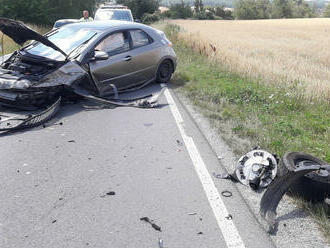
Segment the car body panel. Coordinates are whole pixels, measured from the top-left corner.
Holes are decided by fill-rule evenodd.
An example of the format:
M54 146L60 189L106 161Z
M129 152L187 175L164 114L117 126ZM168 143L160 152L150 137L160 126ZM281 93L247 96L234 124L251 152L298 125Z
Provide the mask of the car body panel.
M94 61L89 63L90 67L90 71L97 80L97 84L100 91L100 96L105 96L112 93L112 87L108 85L112 84L114 85L119 89L123 89L128 86L129 82L134 81L134 77L135 71L134 65L132 61L125 61L125 58L130 55L130 51L129 51L109 57L109 59L104 61Z
M131 50L132 62L134 65L136 73L135 74L136 81L141 82L147 81L156 76L157 64L160 59L160 55L159 50L157 46L157 44L153 43L148 45Z

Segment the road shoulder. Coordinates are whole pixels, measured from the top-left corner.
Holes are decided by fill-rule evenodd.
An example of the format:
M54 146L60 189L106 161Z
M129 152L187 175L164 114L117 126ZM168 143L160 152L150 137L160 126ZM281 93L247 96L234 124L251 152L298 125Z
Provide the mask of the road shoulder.
M268 235L278 248L279 247L301 248L316 247L330 247L325 240L322 234L318 229L317 225L310 216L307 215L305 211L298 209L290 200L286 195L277 209L279 226L276 235ZM224 142L216 128L210 121L201 114L202 111L192 104L180 89L174 90L176 100L179 101L186 111L194 121L212 149L219 159L219 164L217 168L215 165L216 173L223 173L223 167L225 171L232 172L234 169L237 158L230 147ZM259 214L259 204L262 194L256 193L244 186L239 184L234 184L242 198L242 203L246 203L251 210L255 218L260 224L261 227L264 223ZM221 180L216 184L221 183Z

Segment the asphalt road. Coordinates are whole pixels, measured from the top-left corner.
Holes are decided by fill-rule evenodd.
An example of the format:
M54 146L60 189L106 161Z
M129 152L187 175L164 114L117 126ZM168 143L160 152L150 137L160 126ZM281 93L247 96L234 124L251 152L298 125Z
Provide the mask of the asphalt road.
M1 137L0 154L1 158L0 169L0 248L15 247L68 247L157 248L161 247L174 248L250 247L257 248L274 247L268 236L257 222L233 183L229 181L213 179L212 172L224 172L224 168L191 118L174 97L174 102L171 102L171 94L169 90L161 99L159 109L118 108L112 109L94 109L92 105L85 103L64 106L57 117L47 128L40 128ZM162 231L157 231L149 224L139 219L148 216ZM159 91L159 85L153 85L135 94ZM229 190L233 196L227 198L220 195L223 190ZM163 240L163 247L159 243L159 239ZM54 125L60 122L64 125Z

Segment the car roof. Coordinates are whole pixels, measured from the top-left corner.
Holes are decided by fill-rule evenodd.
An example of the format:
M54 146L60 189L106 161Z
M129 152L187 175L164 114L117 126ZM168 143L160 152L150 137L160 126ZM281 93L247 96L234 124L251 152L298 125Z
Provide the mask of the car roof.
M128 7L124 5L119 4L105 3L101 5L100 5L99 9L128 9Z
M66 25L66 27L68 26L76 28L85 28L97 31L108 31L122 29L128 29L133 28L131 29L137 28L141 28L145 30L152 30L152 28L143 24L133 22L114 20L107 20L105 21L100 21L82 22L74 23Z
M111 11L115 10L120 11L131 11L130 9L126 8L120 8L106 7L103 8L103 7L100 8L96 10L99 11Z

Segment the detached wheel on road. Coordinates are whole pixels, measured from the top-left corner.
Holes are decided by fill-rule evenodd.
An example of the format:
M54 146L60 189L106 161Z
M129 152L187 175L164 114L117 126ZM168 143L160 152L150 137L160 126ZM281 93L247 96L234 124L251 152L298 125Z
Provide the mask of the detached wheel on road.
M303 176L290 186L290 193L294 195L298 195L308 200L313 201L323 201L326 197L330 197L330 165L324 171L324 169L306 174L307 175ZM319 165L323 166L328 164L326 162L308 154L296 152L292 152L284 155L279 164L278 172L278 176L282 176L286 175L289 171L293 171L301 166Z
M169 82L172 76L173 72L173 66L170 60L164 60L160 65L157 72L156 81L159 83L165 83Z

